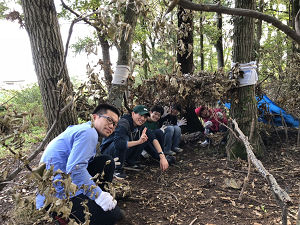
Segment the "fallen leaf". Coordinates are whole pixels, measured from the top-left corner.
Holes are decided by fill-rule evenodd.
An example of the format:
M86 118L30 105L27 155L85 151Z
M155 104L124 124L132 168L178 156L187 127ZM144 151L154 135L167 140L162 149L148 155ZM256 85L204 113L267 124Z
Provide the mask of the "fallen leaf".
M242 184L242 182L238 180L236 181L235 179L231 178L230 179L226 178L225 177L225 182L226 186L234 189L240 189Z

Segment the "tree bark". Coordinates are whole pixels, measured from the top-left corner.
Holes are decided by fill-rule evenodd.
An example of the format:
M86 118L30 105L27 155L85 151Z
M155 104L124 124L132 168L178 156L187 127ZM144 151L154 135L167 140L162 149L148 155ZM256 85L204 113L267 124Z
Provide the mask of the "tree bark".
M296 26L296 20L295 22L296 16L297 14L300 9L300 0L293 0L292 3L292 27L296 30L295 24ZM293 42L292 51L293 53L300 52L299 47L300 46L296 46Z
M184 74L192 74L194 69L193 58L193 29L194 31L193 23L193 15L192 11L188 10L185 10L181 7L179 7L177 15L178 19L178 26L179 30L177 38L178 45L177 54L177 62L181 64L181 72ZM179 44L183 42L183 45Z
M217 14L217 19L216 17L217 22L217 26L219 33L220 31L220 36L219 36L217 41L215 45L216 50L217 52L218 68L224 67L224 60L223 47L223 43L222 38L223 40L222 29L222 14L218 13Z
M203 26L203 21L202 12L200 12L200 26L199 24L200 28L200 58L201 66L201 70L204 71L204 61L205 63L204 54L204 41Z
M122 35L120 43L120 47L118 49L118 58L117 65L125 65L130 66L132 48L133 34L136 26L137 20L137 15L136 11L135 2L134 0L129 0L126 10L124 18L124 23L130 25L129 31L128 32L128 28L124 27L122 30ZM110 103L116 106L117 108L122 109L122 106L123 98L127 85L125 84L119 85L121 84L112 84L111 88L109 92L109 99Z
M235 119L238 123L240 128L244 134L251 138L249 141L255 150L256 155L259 157L263 155L263 149L260 144L260 138L257 127L257 102L255 96L255 85L247 85L249 86L240 87L235 90L234 97L232 98L230 111L231 117ZM252 61L255 59L254 48L254 19L249 17L234 17L233 52L233 62L238 63L247 63ZM245 147L242 143L236 141L234 136L230 133L229 140L226 147L228 155L228 157L233 158L239 157L243 159L247 159L247 155ZM234 5L239 8L255 9L255 0L236 0Z
M58 116L58 111L66 105L64 97L72 95L73 89L68 73L66 65L63 65L64 53L63 45L56 13L55 5L53 0L22 0L22 6L24 14L25 26L28 33L31 45L33 60L42 97L44 113L47 119L49 129ZM73 109L69 108L61 117L58 123L58 125L52 137L56 136L63 131L64 131L67 126L77 123L77 118ZM58 80L63 80L66 89L63 97L57 87Z
M112 66L110 59L109 44L107 40L101 35L100 34L98 30L97 31L98 35L98 39L99 39L102 51L103 68L104 72L104 76L106 85L108 89L109 90L111 86L112 76L112 71L111 64Z
M260 57L260 43L262 35L262 20L257 20L256 31L256 36L255 47L256 57L257 65L259 65ZM259 12L263 13L264 9L264 0L260 0L259 3L259 4L258 8Z

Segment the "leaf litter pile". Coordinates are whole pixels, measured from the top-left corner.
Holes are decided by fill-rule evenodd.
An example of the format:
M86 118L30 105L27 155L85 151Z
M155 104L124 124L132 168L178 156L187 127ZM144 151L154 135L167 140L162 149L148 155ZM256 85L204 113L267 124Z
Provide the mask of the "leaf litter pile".
M252 167L249 181L240 201L239 198L243 181L247 174L248 164L244 161L228 161L224 153L224 146L220 145L203 148L197 142L182 144L183 152L176 155L176 163L163 173L159 168L159 163L152 160L143 161L147 166L141 171L126 170L129 177L124 182L114 181L118 199L118 205L126 212L126 220L119 224L137 225L150 224L154 225L175 224L201 224L205 225L242 224L256 225L263 224L281 224L281 209L277 204L265 179ZM267 170L274 176L280 186L286 190L292 199L292 204L289 208L288 219L288 224L296 224L297 211L300 199L299 189L300 183L300 148L296 146L297 130L289 129L288 143L283 143L279 140L285 139L285 130L278 130L263 136L267 150L262 162ZM16 218L16 212L12 198L13 186L9 186L0 193L0 207L1 213L0 224L11 224L10 218ZM33 224L37 221L31 213L24 211L17 224ZM35 187L22 185L21 196L32 195L35 191ZM15 182L15 184L22 183L26 173L24 171ZM31 216L29 223L25 223L25 216ZM54 224L52 221L42 224Z
M198 144L184 144L184 152L177 155L177 162L165 173L161 173L157 164L152 163L141 172L128 171L131 190L130 196L119 200L119 206L127 212L127 221L121 224L209 224L250 224L255 225L264 224L281 224L281 210L272 194L267 182L252 166L249 182L242 196L242 201L238 200L243 182L247 174L248 167L247 162L242 161L228 162L223 152L223 146L213 146L209 148L203 148ZM274 176L280 186L288 192L293 202L289 208L288 219L288 224L295 224L300 196L299 190L300 184L300 153L300 148L296 146L297 131L293 131L289 137L289 146L282 147L276 132L265 139L271 146L267 146L267 152L262 162L267 170Z

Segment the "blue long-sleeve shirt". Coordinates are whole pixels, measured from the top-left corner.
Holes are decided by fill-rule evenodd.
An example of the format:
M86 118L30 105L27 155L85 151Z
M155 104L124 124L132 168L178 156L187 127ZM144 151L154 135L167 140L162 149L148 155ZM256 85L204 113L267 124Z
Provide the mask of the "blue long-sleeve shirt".
M98 141L98 134L95 128L91 128L91 121L83 124L70 126L62 133L50 142L43 154L40 162L46 163L46 169L50 169L51 166L54 166L54 171L59 169L64 172L71 175L72 182L78 186L79 189L82 184L89 187L85 190L82 188L77 191L75 195L76 196L83 193L91 199L94 200L102 191L99 186L95 184L87 170L89 161L96 155L96 148ZM55 185L56 191L56 196L59 198L65 198L63 187L59 183ZM45 197L39 194L36 196L36 205L38 209L44 206ZM60 175L56 175L54 180L60 179Z

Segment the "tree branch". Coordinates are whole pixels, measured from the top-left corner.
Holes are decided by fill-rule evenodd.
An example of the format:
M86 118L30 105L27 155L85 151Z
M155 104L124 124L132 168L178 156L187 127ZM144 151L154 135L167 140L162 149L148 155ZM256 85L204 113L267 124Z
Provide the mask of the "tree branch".
M290 197L285 190L282 189L278 184L276 180L273 176L273 175L268 172L264 167L262 163L257 159L252 150L253 149L248 140L248 139L239 128L237 123L234 119L232 122L233 122L235 129L238 133L240 138L243 142L246 148L246 152L252 163L256 168L261 175L267 180L271 190L277 202L281 208L282 210L282 223L285 224L288 206L292 203L292 201Z
M215 12L220 13L238 16L243 16L250 17L265 21L265 22L270 23L277 28L283 32L299 44L300 44L300 31L298 32L297 32L277 19L273 17L257 11L253 10L238 8L230 8L219 5L205 4L197 4L187 0L180 0L178 3L182 8L198 11ZM298 24L299 24L299 12L297 13L298 17ZM299 27L299 25L298 26L297 24L297 30Z

